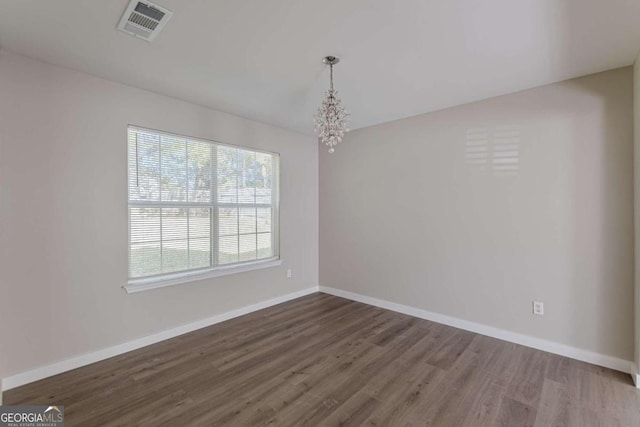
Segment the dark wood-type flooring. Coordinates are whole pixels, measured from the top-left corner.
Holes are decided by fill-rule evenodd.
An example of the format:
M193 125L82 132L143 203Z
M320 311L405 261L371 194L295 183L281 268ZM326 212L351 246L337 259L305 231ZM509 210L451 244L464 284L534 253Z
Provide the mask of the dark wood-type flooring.
M66 426L207 426L214 425L245 426L275 425L432 426L640 426L640 391L633 387L629 375L529 348L325 294L314 294L171 339L151 346L8 391L4 404L64 404Z

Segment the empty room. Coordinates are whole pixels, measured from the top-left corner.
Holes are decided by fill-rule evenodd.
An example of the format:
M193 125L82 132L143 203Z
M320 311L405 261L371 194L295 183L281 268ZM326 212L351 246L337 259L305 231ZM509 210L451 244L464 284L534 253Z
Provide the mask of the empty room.
M640 0L323 0L0 0L0 427L125 426L393 426L405 427L640 426Z

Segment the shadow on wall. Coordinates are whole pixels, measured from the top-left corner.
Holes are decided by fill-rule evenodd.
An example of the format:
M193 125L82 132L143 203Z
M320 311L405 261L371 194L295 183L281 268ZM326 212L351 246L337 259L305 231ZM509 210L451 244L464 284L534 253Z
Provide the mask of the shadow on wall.
M634 329L633 298L633 146L632 136L633 116L633 98L630 91L632 71L628 68L618 71L618 79L607 85L602 83L601 74L569 82L577 93L600 101L600 111L590 116L588 121L597 123L602 144L588 144L594 140L585 137L584 120L574 119L572 129L572 155L576 160L572 173L574 226L572 240L575 253L572 275L572 297L577 298L587 292L593 294L590 307L597 318L607 320L597 324L595 334L598 344L610 343L613 335L618 346L625 349L630 361L633 356ZM577 336L594 332L585 330L582 324L575 322L573 326ZM598 283L597 289L589 289L587 283ZM627 325L622 331L618 325Z
M572 155L576 160L572 172L574 198L571 202L574 216L572 241L575 254L571 279L571 297L576 299L587 293L593 294L590 307L595 317L607 321L598 323L595 331L584 331L584 325L577 321L573 323L574 333L580 336L593 332L599 345L610 343L614 334L618 348L625 348L629 361L633 358L634 327L633 286L633 143L632 139L633 117L632 70L619 71L618 84L603 84L597 74L589 78L569 81L575 92L601 102L599 114L593 114L589 120L599 124L597 128L601 133L601 144L587 144L594 139L585 138L584 121L574 117L572 129ZM562 0L557 7L556 19L558 31L549 44L549 54L556 58L556 69L560 71L570 56L569 52L583 51L585 60L590 57L581 42L581 33L589 29L580 23L595 5L583 4L584 15L571 14L570 4L576 0ZM589 287L588 283L599 283L595 290ZM620 329L619 325L626 325L624 332Z

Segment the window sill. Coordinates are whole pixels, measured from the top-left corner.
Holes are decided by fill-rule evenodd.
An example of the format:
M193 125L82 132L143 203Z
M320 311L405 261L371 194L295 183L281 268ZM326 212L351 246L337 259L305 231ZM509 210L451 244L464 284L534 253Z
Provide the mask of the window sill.
M247 263L222 267L203 271L191 272L174 273L158 277L135 279L129 280L127 284L123 286L127 293L134 293L158 288L223 276L260 269L281 266L281 261L278 257Z

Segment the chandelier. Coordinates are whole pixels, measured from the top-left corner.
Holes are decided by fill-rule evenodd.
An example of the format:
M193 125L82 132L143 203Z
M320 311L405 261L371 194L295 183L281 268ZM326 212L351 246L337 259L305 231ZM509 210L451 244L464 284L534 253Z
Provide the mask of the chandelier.
M336 145L341 142L346 132L350 131L346 125L351 115L341 106L341 101L337 96L337 91L334 90L333 83L333 66L339 62L339 58L331 56L324 57L322 63L330 65L330 84L329 89L326 93L326 96L314 117L315 129L319 137L320 141L329 147L328 153L333 153Z

